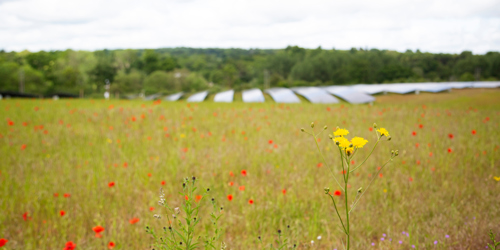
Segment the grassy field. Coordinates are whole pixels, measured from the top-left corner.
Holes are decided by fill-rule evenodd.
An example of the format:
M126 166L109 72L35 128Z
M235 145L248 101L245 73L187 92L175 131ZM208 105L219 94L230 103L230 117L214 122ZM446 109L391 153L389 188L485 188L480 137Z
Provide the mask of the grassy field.
M328 125L328 132L321 135L320 147L339 179L342 175L337 148L328 137L337 126L348 129L351 135L365 137L369 142L356 158L354 164L364 159L376 140L375 132L369 131L374 122L390 131L393 140L379 144L365 165L351 177L349 192L355 194L359 187L366 187L380 165L389 158L391 149L398 149L400 154L377 178L351 216L352 249L412 249L412 244L417 249L485 249L490 228L500 235L500 90L463 90L440 94L400 95L379 96L374 106L349 104L319 105L306 103L284 105L272 103L248 104L237 102L230 104L207 102L197 104L112 100L0 100L0 237L9 240L3 249L63 249L67 241L73 241L79 249L107 249L108 242L113 241L118 249L150 249L151 239L145 232L145 226L163 227L167 222L154 219L153 214L161 213L158 203L158 190L162 187L170 204L177 207L185 197L180 196L182 178L196 176L200 187L211 187L210 196L216 198L224 207L224 214L220 222L227 249L261 249L277 240L276 233L280 228L302 249L342 249L343 234L330 200L324 193L324 187L337 188L330 172L317 150L313 138L299 131L314 121L318 133L324 125ZM96 238L92 227L103 225L102 238ZM202 216L200 231L206 230L208 218ZM256 239L262 235L263 245Z

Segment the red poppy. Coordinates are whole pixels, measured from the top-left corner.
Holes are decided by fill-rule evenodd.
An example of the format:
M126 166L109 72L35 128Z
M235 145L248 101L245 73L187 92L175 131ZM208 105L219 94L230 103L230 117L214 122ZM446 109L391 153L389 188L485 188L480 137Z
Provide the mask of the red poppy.
M153 175L150 173L148 173L148 177L151 177Z
M412 182L413 180L413 178L411 177L409 177L409 181Z
M233 186L235 184L233 182L229 182L228 184L229 186Z
M195 200L197 202L201 200L202 198L202 196L200 195L196 195Z
M108 188L109 186L110 188L115 186L115 182L109 182L108 184Z
M161 181L161 185L165 185L167 183L165 181Z
M248 202L249 204L253 204L254 203L253 199L250 199Z
M420 160L417 160L416 163L418 165L420 165L421 161L420 163Z
M453 139L454 135L450 133L449 135L448 133L448 137L451 139Z
M3 238L1 238L0 241L0 247L6 246L4 245L9 241Z
M64 195L62 195L66 198L70 198L68 197L72 196L68 193L64 193Z
M334 196L341 196L341 191L339 190L337 190L334 192Z
M317 166L319 168L323 166L323 163L318 163Z
M472 130L472 135L475 135L476 134L476 130Z
M126 162L124 162L123 167L126 167L124 168L128 167L128 163Z
M283 195L285 195L287 191L288 190L284 189L282 191Z
M130 225L131 224L134 224L140 221L140 219L138 218L133 218L129 220Z
M372 132L373 130L372 126L371 128L370 126L369 131Z
M185 200L188 200L189 199L187 195L185 195Z
M69 241L65 244L65 248L62 250L74 250L76 248L76 244L71 241Z
M429 157L432 157L433 155L433 153L431 152L429 152Z
M245 176L247 175L247 171L246 170L242 170L241 173L244 177Z
M245 186L240 186L239 189L240 191L244 191L245 190Z
M97 227L93 227L92 230L96 233L95 237L99 238L103 237L99 234L105 230L104 227L100 226L95 226Z
M227 198L230 202L233 198L233 195L228 195Z
M22 145L21 146L21 150L24 150L26 147L26 145L24 144Z
M28 212L25 212L23 215L23 219L26 221L31 218L28 216Z
M379 177L382 178L383 176L382 172L381 174L380 172Z
M419 124L419 128L422 129L423 128L423 124Z
M150 211L154 211L155 208L154 207L150 207L149 209Z
M61 211L59 212L61 217L65 215L67 213L63 210L59 210Z
M231 170L229 173L230 176L234 176L234 174Z
M59 194L58 193L54 193L54 197L59 197Z
M136 121L136 118L134 116L130 119L134 122Z
M113 242L109 242L108 245L108 249L113 249L115 247L115 243Z
M453 152L452 151L451 147L450 149L449 147L447 151L449 152L447 153L449 153Z
M351 165L354 165L355 163L355 161L353 159L351 162Z
M413 136L416 136L417 133L414 131L412 133Z
M273 144L273 140L269 140L268 142L269 144Z
M419 147L419 143L416 143L415 146L417 149Z
M8 124L9 126L13 126L14 124L14 122L10 120L8 120Z

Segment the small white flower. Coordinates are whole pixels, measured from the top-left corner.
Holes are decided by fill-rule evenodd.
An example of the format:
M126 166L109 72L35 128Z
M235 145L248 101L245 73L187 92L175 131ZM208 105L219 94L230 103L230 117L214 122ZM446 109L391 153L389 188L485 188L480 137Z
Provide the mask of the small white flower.
M311 245L315 244L314 243L313 239L311 242Z
M322 239L321 235L320 237L319 235L317 238L318 241Z

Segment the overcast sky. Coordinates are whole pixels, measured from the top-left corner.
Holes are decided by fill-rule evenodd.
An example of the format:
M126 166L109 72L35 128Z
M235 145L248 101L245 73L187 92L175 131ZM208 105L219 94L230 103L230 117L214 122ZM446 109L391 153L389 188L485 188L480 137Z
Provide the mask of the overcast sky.
M0 0L0 48L9 51L19 51L27 49L31 51L48 50L87 50L129 48L191 47L246 48L283 48L291 44L308 48L347 49L354 47L386 49L404 51L408 49L435 52L458 53L464 50L470 50L477 54L493 51L500 51L500 0L494 0L346 0L309 0L305 1L247 0L151 0L132 1L121 0Z

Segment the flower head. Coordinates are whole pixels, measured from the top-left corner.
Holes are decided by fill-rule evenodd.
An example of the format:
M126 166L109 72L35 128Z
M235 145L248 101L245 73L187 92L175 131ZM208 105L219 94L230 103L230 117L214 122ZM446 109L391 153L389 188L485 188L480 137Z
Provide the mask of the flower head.
M140 219L138 218L133 218L129 220L130 225L131 224L134 224L140 221Z
M227 199L230 201L233 199L233 195L227 195Z
M336 190L334 193L335 196L341 196L341 191L340 190Z
M108 249L113 249L115 247L115 243L113 242L109 242L108 245Z
M0 241L0 247L2 247L9 241L3 238L1 238Z
M65 244L65 248L62 250L74 250L76 248L76 244L71 241L69 241Z
M377 130L380 134L382 136L390 137L388 136L390 136L388 131L384 128L381 128Z
M334 133L334 135L338 137L342 137L348 135L349 133L349 131L345 129L339 129L341 128L337 129Z
M363 138L359 137L354 137L351 141L354 147L359 148L363 148L363 147L368 141Z
M348 148L351 143L344 137L337 137L333 139L336 144L338 143L339 146L343 148Z

